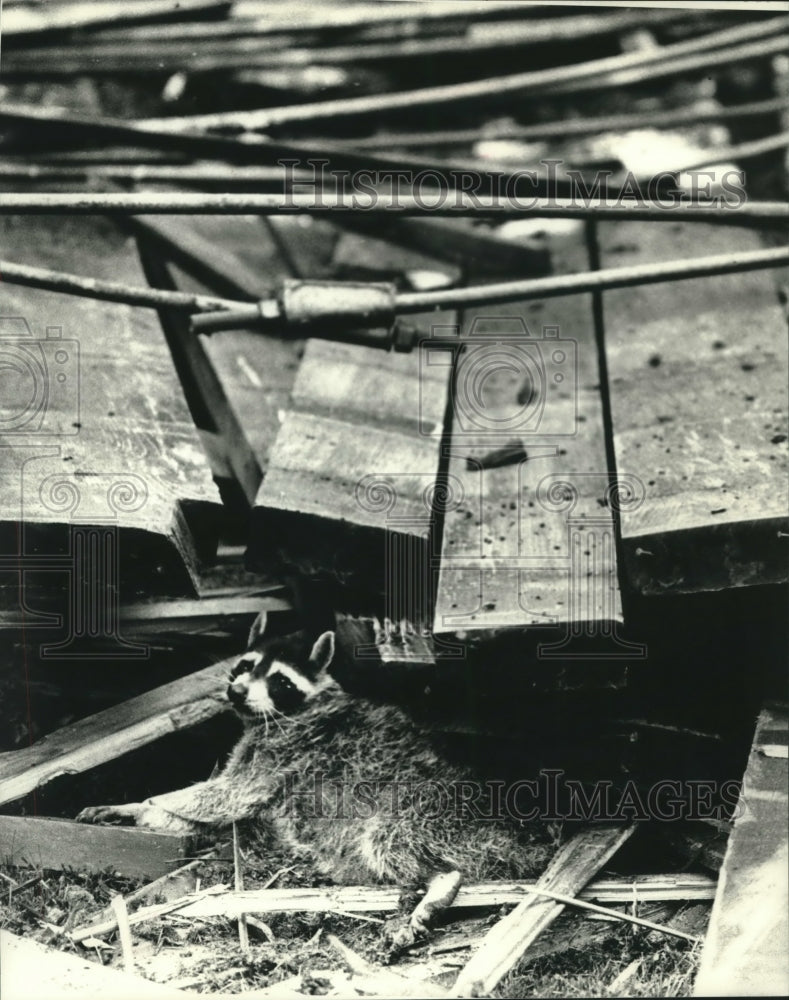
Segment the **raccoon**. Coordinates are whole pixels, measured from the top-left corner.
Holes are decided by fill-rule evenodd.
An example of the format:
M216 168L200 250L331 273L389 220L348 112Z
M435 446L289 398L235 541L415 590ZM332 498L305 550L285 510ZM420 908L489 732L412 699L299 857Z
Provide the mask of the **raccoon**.
M498 817L481 819L463 805L480 777L470 767L452 760L443 736L418 725L403 708L355 696L345 691L329 671L335 654L335 634L328 630L311 643L303 633L275 639L264 639L265 618L260 616L253 627L246 652L237 661L229 679L227 699L246 726L221 773L208 780L137 803L86 808L76 818L86 822L133 821L136 825L159 831L201 832L230 826L234 821L253 820L268 824L284 847L309 860L318 872L340 885L371 881L408 886L423 885L442 873L457 873L468 879L529 877L543 869L548 849L537 831ZM413 930L422 932L432 904L430 892L411 917ZM432 895L447 895L446 877ZM449 883L457 891L459 876Z

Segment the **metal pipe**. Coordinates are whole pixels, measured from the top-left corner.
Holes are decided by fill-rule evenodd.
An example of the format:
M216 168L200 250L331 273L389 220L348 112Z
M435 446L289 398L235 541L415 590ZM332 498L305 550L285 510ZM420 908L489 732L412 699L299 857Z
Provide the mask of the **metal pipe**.
M654 263L573 274L436 291L398 294L396 298L397 313L416 313L431 309L466 308L471 306L556 297L642 285L743 272L789 265L789 246L768 249Z
M777 225L789 218L789 202L745 202L735 205L687 202L665 205L658 202L634 202L596 198L580 204L573 198L499 197L480 196L434 187L418 197L410 194L387 195L373 190L346 194L339 192L244 194L240 193L148 192L32 192L0 194L0 214L36 215L57 213L67 215L103 214L117 216L153 214L274 215L353 213L363 211L405 216L506 217L529 215L543 217L716 222L732 225L762 223Z
M541 299L679 280L714 276L789 265L789 246L762 250L671 261L542 278L449 289L393 294L393 311L398 316L437 310L455 309ZM279 299L239 308L230 313L219 313L193 317L192 328L196 333L211 333L261 323L263 316L265 326L282 328L293 321L287 310L288 296L283 294ZM425 334L418 331L401 332L391 340L398 350L410 350ZM311 324L319 332L338 318L332 311L320 312L319 305L310 317ZM302 296L308 291L309 282L299 282ZM359 327L364 326L365 318L361 313L354 322Z
M232 69L301 69L307 65L344 66L381 60L388 64L396 60L424 59L437 56L478 53L572 41L581 45L585 39L611 34L621 34L637 27L656 27L688 17L684 10L642 10L600 16L596 13L543 20L522 20L496 23L496 30L474 34L454 33L446 36L365 42L332 46L314 45L308 49L295 38L285 40L255 36L213 40L207 49L182 40L168 41L156 35L141 41L130 39L107 42L90 38L59 47L52 46L23 49L6 53L3 71L6 78L46 75L50 76L139 74L183 70L192 74Z
M0 283L20 285L49 291L114 302L134 306L142 306L154 308L173 307L208 313L213 310L228 310L247 304L237 301L199 294L134 286L119 282L104 280L6 261L0 261Z
M775 113L789 109L789 96L782 96L762 101L729 106L676 108L668 110L572 119L495 128L480 125L472 129L444 130L378 134L353 140L353 146L357 151L410 147L467 146L481 141L500 140L539 140L650 128L670 128L687 124L722 121ZM319 142L318 137L311 137L304 142Z
M789 246L762 250L648 264L576 274L434 291L398 293L392 285L333 282L284 282L281 296L251 304L238 301L101 280L0 260L0 276L7 283L149 308L178 307L197 313L192 320L192 330L198 334L251 326L282 334L293 332L301 336L307 324L311 335L388 349L412 350L427 333L394 322L384 329L380 324L398 316L436 310L539 299L777 267L789 265ZM357 316L343 296L345 288L356 295L360 303ZM317 294L310 300L310 285L314 286ZM368 292L377 297L371 308Z
M224 112L177 118L146 119L142 124L162 130L179 131L232 127L253 131L291 123L373 114L487 99L500 99L502 95L524 93L530 96L546 93L565 93L635 82L747 59L764 57L785 51L788 20L784 16L716 32L653 50L625 54L568 65L457 84L444 85L409 91L283 106L245 112Z

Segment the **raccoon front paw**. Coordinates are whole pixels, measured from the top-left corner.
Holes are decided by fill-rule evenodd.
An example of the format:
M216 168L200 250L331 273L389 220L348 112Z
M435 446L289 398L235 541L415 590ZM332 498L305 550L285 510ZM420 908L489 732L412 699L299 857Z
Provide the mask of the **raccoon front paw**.
M389 963L396 961L398 957L425 937L429 931L423 925L420 931L415 927L411 916L399 915L388 920L384 925L381 932L381 950L384 960Z
M144 805L140 803L130 803L122 805L93 806L84 808L76 817L77 822L104 824L137 823Z
M194 824L148 801L140 803L129 803L120 805L87 807L80 812L76 818L78 822L113 824L124 823L159 832L190 833L194 831Z

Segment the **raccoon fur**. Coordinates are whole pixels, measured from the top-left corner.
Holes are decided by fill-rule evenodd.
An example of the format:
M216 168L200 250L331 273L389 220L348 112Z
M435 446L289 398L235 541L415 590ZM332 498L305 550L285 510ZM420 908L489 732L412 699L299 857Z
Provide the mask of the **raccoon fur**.
M235 665L226 694L244 724L244 732L219 775L186 788L127 805L88 807L77 818L89 822L133 821L139 826L161 831L210 832L246 819L269 825L283 846L311 863L316 871L338 883L389 882L401 885L421 883L440 872L457 871L466 879L529 877L543 869L551 850L538 831L502 817L481 819L465 806L462 790L477 787L482 777L447 751L446 737L417 726L404 709L348 694L330 674L335 635L327 631L311 644L303 634L263 640L263 620L253 627L248 650Z

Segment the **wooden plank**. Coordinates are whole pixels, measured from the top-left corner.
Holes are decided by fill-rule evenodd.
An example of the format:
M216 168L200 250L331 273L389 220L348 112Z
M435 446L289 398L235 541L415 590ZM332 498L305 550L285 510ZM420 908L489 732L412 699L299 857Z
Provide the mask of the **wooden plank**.
M622 557L629 584L644 594L686 593L785 581L787 577L787 516L784 484L787 476L787 387L789 360L785 321L769 274L755 272L608 292L604 296L605 343L617 467L638 476L645 491L644 503L621 512ZM706 253L759 249L759 236L747 230L675 223L651 226L605 223L599 229L601 267L613 267L697 255L701 245Z
M43 737L27 749L0 753L0 804L16 800L60 775L83 772L145 745L163 736L202 722L229 708L224 689L228 674L237 658L232 657L79 721Z
M456 387L449 453L449 482L458 499L445 513L434 625L435 635L460 638L468 645L495 638L504 641L526 629L539 628L540 657L609 656L613 658L639 655L616 636L615 627L621 620L611 506L615 498L606 450L592 295L587 295L472 310L464 317L463 330L471 345L456 360ZM587 268L583 229L575 224L555 226L545 222L555 272L566 273ZM523 645L515 652L522 663Z
M17 572L14 559L32 571L37 558L40 568L72 573L90 585L84 571L69 562L69 534L96 525L119 532L120 585L174 594L194 592L198 571L198 535L211 542L210 520L217 513L219 497L156 317L150 311L14 286L2 286L0 329L11 365L23 366L13 392L6 392L0 405L4 424L0 486L0 531L9 538L0 545L0 575ZM60 269L74 268L95 277L144 284L133 244L102 219L30 218L3 217L0 224L5 250L13 259ZM24 521L24 538L19 542L17 522Z
M191 995L164 984L157 983L113 969L69 953L45 947L33 940L19 937L5 930L0 930L0 986L4 1000L29 1000L33 998L77 997L98 999L111 996L117 1000L136 1000L140 998L170 998Z
M171 871L190 851L190 838L177 834L164 834L128 827L95 826L67 820L30 816L0 816L0 855L4 864L22 865L55 870L74 868L82 871L99 872L109 869L133 878L157 878Z
M448 368L425 368L418 351L411 354L386 353L363 347L311 339L307 345L264 481L255 503L249 552L250 564L261 568L274 565L307 580L343 589L343 608L352 611L382 613L382 595L386 595L392 617L423 621L431 584L427 564L427 549L448 388ZM453 313L414 317L416 325L452 326ZM403 253L403 268L409 267L409 256Z
M120 606L120 621L126 633L136 636L177 632L193 635L205 630L220 631L251 621L263 610L270 612L290 611L291 605L278 587L280 594L263 594L251 592L190 600L175 600L149 601Z
M447 389L447 370L420 382L419 358L414 355L385 354L357 346L309 340L294 388L291 408L285 415L271 456L268 473L256 500L249 555L254 565L266 566L274 548L277 560L309 577L314 571L336 581L351 573L365 590L371 585L379 595L388 588L386 536L395 532L404 551L413 548L415 561L425 556L432 509L424 494L435 482ZM381 507L379 491L387 498ZM423 404L420 416L420 387Z
M482 996L490 992L522 956L532 941L561 914L565 905L545 897L531 896L518 904L510 914L496 924L486 936L481 946L461 972L452 990L453 996ZM634 832L635 826L619 827L600 825L577 835L560 849L537 883L537 887L575 897L586 883L602 868L618 849Z
M759 715L733 830L728 845L694 990L694 996L787 996L789 989L789 864L787 858L787 843L789 839L789 811L787 807L787 787L789 783L789 715L786 704L766 705Z

